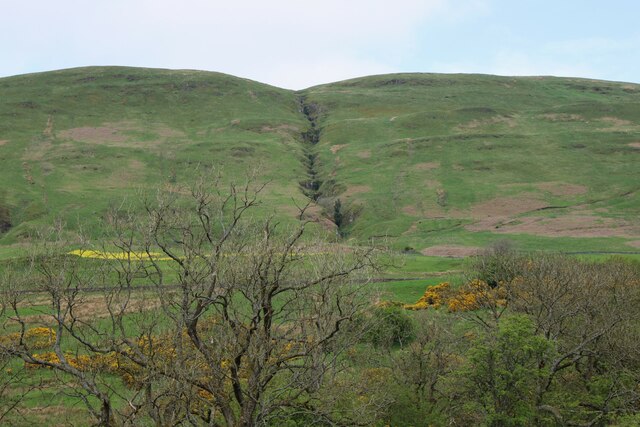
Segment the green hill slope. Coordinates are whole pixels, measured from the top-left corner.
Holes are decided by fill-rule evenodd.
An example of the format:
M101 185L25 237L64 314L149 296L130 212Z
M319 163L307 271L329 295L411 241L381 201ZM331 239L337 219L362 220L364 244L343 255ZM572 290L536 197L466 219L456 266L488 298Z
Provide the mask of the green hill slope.
M295 179L303 170L299 162L300 148L296 139L306 123L298 112L295 94L288 91L230 76L210 72L153 70L115 67L111 68L83 68L0 79L0 200L11 226L0 241L8 244L21 241L38 225L52 222L55 217L63 218L72 228L76 222L95 224L103 217L108 206L120 203L124 197L135 198L139 187L156 187L165 183L186 182L198 166L223 166L225 175L240 180L248 169L260 167L262 179L273 181L264 197L275 207L295 197L303 199Z
M0 243L5 248L24 243L35 228L61 217L73 228L80 221L94 231L109 207L125 198L136 199L136 188L187 182L198 165L222 165L227 177L238 180L249 170L258 167L261 180L271 181L264 196L265 208L286 219L295 215L292 199L301 205L309 195L317 201L309 215L334 235L336 202L340 199L341 235L359 240L374 236L389 236L390 244L398 248L410 247L432 254L464 254L462 247L476 247L507 237L523 247L592 251L634 251L640 244L640 167L640 85L562 78L510 78L474 75L401 74L369 77L310 88L297 93L218 73L109 67L90 67L0 79Z
M480 75L401 74L369 77L311 88L306 92L308 102L316 103L321 112L319 122L322 129L318 150L324 176L332 180L332 188L326 189L362 212L349 228L351 233L358 236L391 235L396 244L422 249L428 246L449 245L480 246L499 238L509 238L528 248L549 248L569 250L613 250L632 251L639 245L640 170L640 85L563 78L509 78ZM455 247L441 246L425 253L465 253Z

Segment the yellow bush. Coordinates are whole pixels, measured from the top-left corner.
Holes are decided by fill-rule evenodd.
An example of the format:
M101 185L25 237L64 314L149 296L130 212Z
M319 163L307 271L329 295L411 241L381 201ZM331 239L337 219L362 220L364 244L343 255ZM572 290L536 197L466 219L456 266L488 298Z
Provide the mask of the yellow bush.
M56 333L53 329L45 327L37 327L26 330L23 337L23 342L27 348L39 350L49 348L53 345L56 339ZM14 347L19 345L20 339L20 333L11 333L11 334L0 336L0 345L7 347Z
M47 363L55 364L59 364L60 360L55 352L47 352L45 353L37 353L32 355L33 358L41 361ZM37 363L28 363L24 363L26 368L36 368L45 367Z
M461 291L448 300L448 310L452 312L465 311L469 311L474 310L478 308L478 297L476 293L470 292Z
M112 260L125 260L130 259L137 261L149 260L151 257L155 260L170 260L170 258L161 253L155 252L112 252L89 250L79 250L81 249L68 252L68 254L86 258Z
M48 348L54 344L56 339L56 332L52 328L42 327L37 327L28 330L25 334L25 340L27 341L31 348L38 349L43 349Z
M446 303L449 292L450 294L449 288L450 284L448 282L444 282L437 285L429 287L421 298L414 304L410 304L404 305L404 308L410 310L423 310L430 307L437 308Z
M414 304L405 304L404 308L410 310L422 310L430 308L438 308L445 304L450 312L455 312L476 310L483 306L493 305L494 306L504 306L507 302L507 287L505 283L501 282L493 288L484 281L478 279L474 279L456 291L451 290L448 282L441 283L437 285L428 287L423 296ZM517 285L519 279L514 279L514 281L510 282L510 286Z
M87 355L80 355L76 357L73 354L67 353L63 356L67 363L74 368L83 371L91 369L93 365L93 362L91 357ZM38 361L55 365L61 364L61 360L55 352L46 352L44 353L36 353L31 356ZM25 367L30 369L37 368L46 368L51 369L51 367L37 363L33 363L25 362Z
M379 308L403 307L407 304L397 301L392 301L384 300L376 303L374 305Z

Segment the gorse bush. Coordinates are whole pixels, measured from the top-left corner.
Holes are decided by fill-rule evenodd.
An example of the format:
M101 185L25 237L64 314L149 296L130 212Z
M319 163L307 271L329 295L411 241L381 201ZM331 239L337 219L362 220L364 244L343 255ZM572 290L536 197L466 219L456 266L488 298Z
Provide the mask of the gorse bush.
M497 306L504 307L507 303L508 288L518 282L517 278L508 285L502 281L493 286L484 281L479 279L475 279L461 286L457 289L453 290L448 282L428 287L423 295L416 303L403 305L403 308L414 311L430 309L438 309L444 305L451 312L471 311L490 306L497 307Z
M32 327L34 328L26 329L23 334L18 332L6 335L0 336L0 345L9 348L21 346L25 346L30 349L37 350L50 348L54 343L56 339L56 333L53 329L45 327Z
M414 304L408 304L404 306L405 309L412 310L421 310L430 308L438 309L441 305L446 305L449 298L452 293L448 281L437 285L428 287L422 297Z

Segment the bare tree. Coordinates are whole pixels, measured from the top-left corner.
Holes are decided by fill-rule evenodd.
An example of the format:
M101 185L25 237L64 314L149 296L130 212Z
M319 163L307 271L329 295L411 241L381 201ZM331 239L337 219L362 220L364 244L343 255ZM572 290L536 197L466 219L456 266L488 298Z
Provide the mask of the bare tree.
M19 417L21 404L28 394L38 388L39 384L29 383L25 380L27 375L24 368L16 366L8 352L18 344L21 337L19 332L0 335L0 424L9 423L9 416ZM11 310L11 303L16 303L16 291L25 284L25 275L18 270L14 261L6 261L0 267L0 283L13 283L12 288L4 288L0 296L0 319L3 319L1 331L6 331L6 316Z
M75 346L74 331L78 329L79 318L77 311L82 309L90 291L100 284L99 277L92 272L82 268L75 257L66 255L60 237L63 230L59 225L49 230L47 236L40 236L40 244L21 262L8 269L1 279L3 317L5 330L14 332L4 336L5 343L0 345L0 356L7 358L20 358L25 362L25 366L40 366L52 369L65 377L60 377L60 384L66 384L68 378L72 378L71 394L86 403L88 409L102 425L112 424L112 411L111 400L101 383L102 379L94 372L82 368L78 362L79 348ZM34 310L38 314L22 315L23 310L29 303L30 295L36 293L47 308Z
M452 372L459 363L459 358L454 357L454 351L458 350L460 339L451 332L450 316L446 315L433 319L434 315L429 316L424 311L415 313L416 327L415 339L407 344L397 351L392 353L390 358L397 382L399 383L418 414L429 415L443 409L439 405L445 405L451 403L445 397L441 384L444 377Z
M301 419L342 424L366 424L376 417L376 412L363 417L361 408L337 412L320 395L326 385L354 378L343 352L353 345L361 331L353 321L370 304L363 291L376 264L374 249L367 247L334 249L307 233L307 223L281 225L256 207L262 187L251 184L224 186L218 178L208 178L189 188L171 187L144 200L144 215L121 211L110 216L114 232L110 246L118 249L115 259L90 262L67 256L40 256L32 263L42 279L37 290L45 293L52 306L50 323L55 331L54 360L36 356L25 342L8 352L33 365L46 366L73 378L83 400L101 425L135 424L146 418L158 425L178 424L239 426L266 425L283 414L294 414ZM15 304L11 319L23 333L30 327ZM125 391L108 379L118 374L128 386ZM89 298L93 303L93 313L86 310ZM247 216L254 211L257 218Z

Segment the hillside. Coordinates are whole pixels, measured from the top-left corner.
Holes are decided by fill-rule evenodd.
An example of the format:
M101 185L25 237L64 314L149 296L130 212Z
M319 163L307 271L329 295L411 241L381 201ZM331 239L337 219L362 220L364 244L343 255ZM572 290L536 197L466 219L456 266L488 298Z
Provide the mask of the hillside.
M187 182L198 167L221 166L228 177L241 181L247 169L260 168L262 179L273 181L264 196L273 207L289 202L292 196L300 196L296 179L301 172L298 134L306 122L297 111L296 96L288 91L218 73L138 69L116 67L112 68L83 68L0 79L0 175L0 205L10 212L11 226L1 239L2 243L17 243L24 239L39 225L49 223L59 216L74 228L78 222L89 224L88 230L93 232L109 206L121 204L124 197L136 201L139 188L153 188L166 184Z
M349 204L361 206L361 214L352 227L352 234L360 236L390 234L398 242L417 249L427 246L447 245L425 253L465 252L454 245L481 246L499 237L511 239L528 248L573 250L633 250L639 246L640 170L640 86L609 82L548 77L532 78L511 78L477 75L402 74L370 77L311 88L306 92L308 101L319 104L321 133L319 152L324 175L336 181L339 195Z
M73 228L81 221L96 235L109 207L137 197L137 188L187 182L198 166L221 165L227 177L240 180L246 171L258 167L261 181L269 181L263 206L283 218L295 217L295 203L303 204L308 196L317 201L308 214L332 234L336 199L341 201L341 235L359 240L374 236L389 236L390 245L438 255L469 253L463 247L479 247L502 237L515 241L521 248L584 251L637 251L640 246L640 167L640 85L565 78L512 78L478 75L401 74L360 78L294 92L218 73L109 67L91 67L12 77L0 79L0 243L6 252L24 243L35 229L60 217Z

